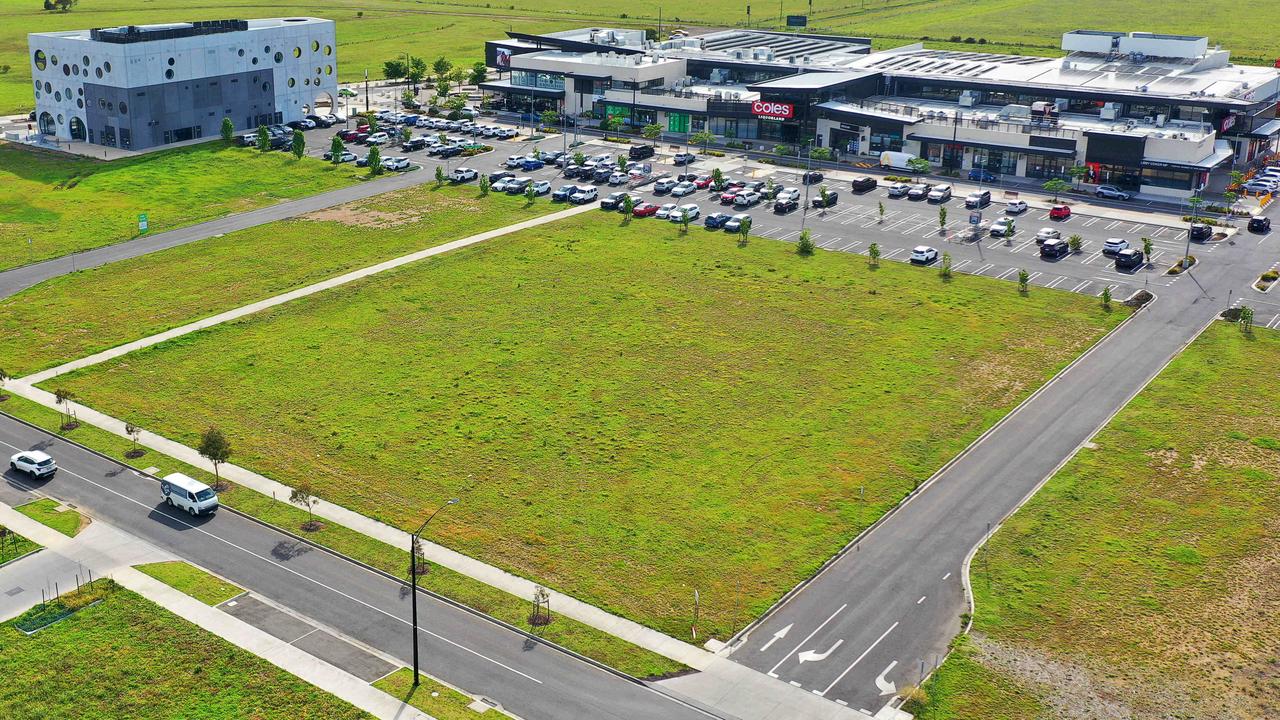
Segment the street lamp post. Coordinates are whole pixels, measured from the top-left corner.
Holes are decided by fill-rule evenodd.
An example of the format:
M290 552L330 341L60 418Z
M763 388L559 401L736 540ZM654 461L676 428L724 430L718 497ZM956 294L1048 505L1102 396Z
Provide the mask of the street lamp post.
M808 138L802 147L802 151L807 151L808 157L806 163L806 168L802 183L805 187L804 206L802 209L802 216L801 229L804 230L810 205L810 201L809 197L811 185L809 175L812 169L812 150L810 149L814 142L814 138Z
M419 684L419 659L418 636L417 609L417 550L421 535L425 530L432 519L443 509L460 501L456 498L449 500L433 512L412 536L410 552L412 595L412 617L413 667L413 684L416 688Z
M370 110L369 87L369 73L367 68L364 71L365 99L366 101L366 108L365 112L368 113Z

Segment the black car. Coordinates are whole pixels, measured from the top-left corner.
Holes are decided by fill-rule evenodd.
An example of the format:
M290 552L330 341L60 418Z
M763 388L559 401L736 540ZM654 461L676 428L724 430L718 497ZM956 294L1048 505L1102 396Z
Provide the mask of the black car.
M462 153L462 148L457 146L448 146L441 149L438 153L438 157L443 159L457 156Z
M492 184L504 179L515 176L514 172L503 170L491 173L488 177L490 183Z
M694 182L700 177L700 173L680 173L675 178L677 182Z
M1256 233L1265 233L1270 231L1271 222L1269 217L1256 216L1249 219L1248 226L1248 231Z
M825 201L821 193L812 199L812 207L817 208L827 208L836 205L838 198L838 193L833 190L828 190L826 194Z
M1065 240L1060 238L1046 241L1040 246L1040 254L1042 258L1049 259L1055 259L1066 256L1070 252L1069 243Z
M640 145L638 146L633 146L629 149L628 153L629 159L636 160L646 159L654 156L655 150L652 145Z
M1142 251L1132 248L1128 248L1116 254L1115 259L1115 265L1118 270L1132 270L1140 267L1145 263L1145 258Z
M851 184L851 189L856 192L866 192L874 189L879 185L874 177L866 176L859 176L852 179Z
M611 175L619 170L616 165L604 164L606 165L598 166L593 170L592 179L596 182L607 182Z
M809 171L802 174L800 180L802 184L814 184L822 181L824 178L822 173L817 171Z
M773 206L773 211L777 214L784 214L796 210L799 206L798 201L793 197L788 197L787 199L776 201Z
M316 115L307 115L305 119L311 120L318 128L329 128L334 124L326 118Z
M427 144L427 139L424 137L414 137L402 143L401 149L405 151L414 151L424 149Z
M583 169L581 166L574 164L569 164L564 167L562 175L566 178L572 178L579 177Z
M1212 235L1212 229L1210 225L1203 223L1193 223L1190 227L1189 233L1191 241L1201 241L1208 240Z

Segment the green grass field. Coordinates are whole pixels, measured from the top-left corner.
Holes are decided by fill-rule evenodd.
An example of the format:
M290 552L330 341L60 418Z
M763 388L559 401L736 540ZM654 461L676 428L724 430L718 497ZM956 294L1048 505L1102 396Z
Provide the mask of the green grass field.
M40 548L40 545L18 534L0 526L0 530L5 530L0 537L0 564L8 562Z
M0 366L14 377L66 361L391 258L547 213L553 208L544 198L528 207L524 199L502 195L480 198L474 186L436 186L432 183L321 211L297 219L272 223L187 244L91 270L62 276L0 301L0 333L10 341L0 344Z
M966 275L945 282L934 272L891 263L872 271L861 257L828 252L800 259L789 244L757 239L744 249L723 234L696 229L684 238L673 225L645 220L620 226L614 216L591 214L501 238L57 379L88 404L188 443L209 424L223 427L237 448L234 460L290 484L309 479L325 498L406 528L443 497L460 496L463 502L438 519L431 534L441 542L684 638L688 634L694 588L702 594L701 634L726 635L759 612L1126 314L1121 308L1106 314L1094 299L1043 290L1021 297L1012 285Z
M1118 702L1127 713L1114 716L1237 719L1280 716L1280 611L1280 533L1280 421L1273 406L1280 384L1280 335L1263 329L1246 338L1231 324L1214 324L1095 438L1097 449L1084 449L996 534L971 565L976 604L975 628L990 657L1001 659L1013 649L1089 676L1094 692L1064 695L1067 703L1081 708L1102 699ZM962 710L992 706L1011 683L1025 686L1029 695L1063 699L1064 690L1079 683L1041 683L1008 670L1007 663L980 668L983 674L1004 676L991 683L961 682L973 672L973 653L962 653L956 662L948 661L929 691L934 702L925 719L990 717Z
M6 680L0 684L0 716L13 720L150 718L292 720L311 718L328 720L365 719L369 715L172 614L126 589L113 586L102 601L28 637L8 623L0 624L0 672Z
M244 592L242 589L207 572L182 561L167 561L134 566L137 570L186 594L211 606L215 606Z
M473 702L471 698L421 675L419 684L416 688L412 685L413 671L408 668L402 668L375 682L374 686L427 713L438 720L493 720L510 717L496 710L489 710L483 716L467 707Z
M573 0L512 0L499 4L477 0L426 2L403 0L361 0L338 7L288 3L269 6L250 0L227 0L193 9L177 0L99 0L83 3L70 13L47 13L28 0L0 0L0 63L12 66L8 73L0 74L0 112L28 111L34 104L26 33L113 25L211 19L315 15L337 20L339 76L343 82L362 78L365 68L379 78L383 61L407 52L429 58L443 55L464 66L482 58L484 40L503 36L509 28L532 33L595 25L656 27L661 7L665 29L680 26L722 27L746 24L745 4L736 0L711 0L680 8L653 0L617 7L582 6ZM757 5L750 25L772 29L782 27L782 15L811 13L809 31L870 37L882 48L930 37L931 46L961 49L979 46L947 42L953 36L987 40L986 50L1057 55L1061 32L1081 27L1209 35L1213 42L1222 43L1242 61L1269 64L1277 54L1271 29L1280 19L1280 8L1266 3L1250 5L1247 22L1238 15L1239 4L1228 0L1200 0L1192 12L1169 13L1163 0L1080 0L1067 12L1054 0L849 0L833 3L787 0L778 7Z
M138 235L138 214L147 213L151 234L286 200L355 183L364 173L349 165L336 166L308 157L299 160L285 153L258 153L246 148L227 148L216 142L147 154L111 163L0 143L0 270L127 240Z
M60 502L45 497L16 507L15 510L69 537L75 537L82 528L82 517L80 513L71 509L65 509L60 512L56 509L60 506Z

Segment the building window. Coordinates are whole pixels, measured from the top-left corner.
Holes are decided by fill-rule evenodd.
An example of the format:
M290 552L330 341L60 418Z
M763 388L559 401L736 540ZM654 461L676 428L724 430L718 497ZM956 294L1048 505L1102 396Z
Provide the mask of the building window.
M62 67L64 74L64 76L70 76L70 66L64 65Z
M1065 157L1031 153L1027 154L1026 177L1042 179L1069 179L1068 171L1074 164L1073 160Z
M332 55L332 47L329 45L325 45L324 52L326 56Z
M34 54L34 63L37 69L42 71L47 68L48 60L44 51L37 49Z
M511 75L511 85L526 87L532 87L555 90L564 90L565 84L563 75L541 72L537 72L522 70L512 70Z
M320 44L318 40L312 40L312 52L318 52L320 48Z
M171 67L175 65L175 58L173 57L169 57L167 61L167 64Z
M123 101L119 103L119 111L121 115L127 114L127 104Z
M290 77L287 82L288 87L291 88L295 87L296 83L296 79L291 77Z
M89 57L86 55L82 57L82 65L86 66L87 67L91 64L90 61Z
M168 79L173 79L174 75L174 71L171 69L166 69L165 72L165 78Z
M251 64L253 65L257 65L259 61L258 57L254 56L251 60Z
M333 73L333 66L331 65L326 65L325 68L325 74L331 76Z
M1145 185L1183 190L1192 190L1195 186L1195 182L1198 178L1199 172L1191 172L1148 168L1143 168L1141 181Z
M296 58L300 58L302 53L302 52L301 48L296 46L293 50L293 56Z
M50 57L50 61L54 66L58 66L59 62L58 58L55 54Z
M97 78L101 79L103 76L103 69L100 67L95 69L95 74Z
M108 75L111 71L111 64L108 62L104 62L103 65L103 69Z
M283 53L277 51L274 55L274 61L277 63L281 63L283 60Z
M238 49L237 53L239 57L243 57L245 53L244 49Z

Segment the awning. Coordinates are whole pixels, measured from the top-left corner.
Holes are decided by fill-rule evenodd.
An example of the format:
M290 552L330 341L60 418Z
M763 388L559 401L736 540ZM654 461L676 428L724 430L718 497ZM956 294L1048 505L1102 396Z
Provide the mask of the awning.
M818 104L817 107L822 111L824 116L840 120L879 122L887 121L900 123L904 125L913 125L923 120L922 116L906 116L889 112L867 108L843 102L832 101Z
M1031 154L1051 155L1063 157L1075 157L1076 153L1074 149L1067 149L1036 146L1008 145L971 141L967 140L925 136L914 134L909 134L906 139L924 142L946 144L953 144L998 151Z
M1228 141L1219 139L1215 141L1215 148L1213 153L1200 161L1189 163L1166 161L1154 159L1143 159L1141 166L1156 169L1168 169L1192 171L1209 171L1231 160L1234 155L1234 151Z
M512 85L509 80L481 82L479 88L486 91L510 94L531 95L538 97L553 98L563 98L566 92L562 89L558 90L551 89Z
M1280 119L1274 119L1243 134L1249 137L1262 138L1267 138L1275 135L1280 134Z

